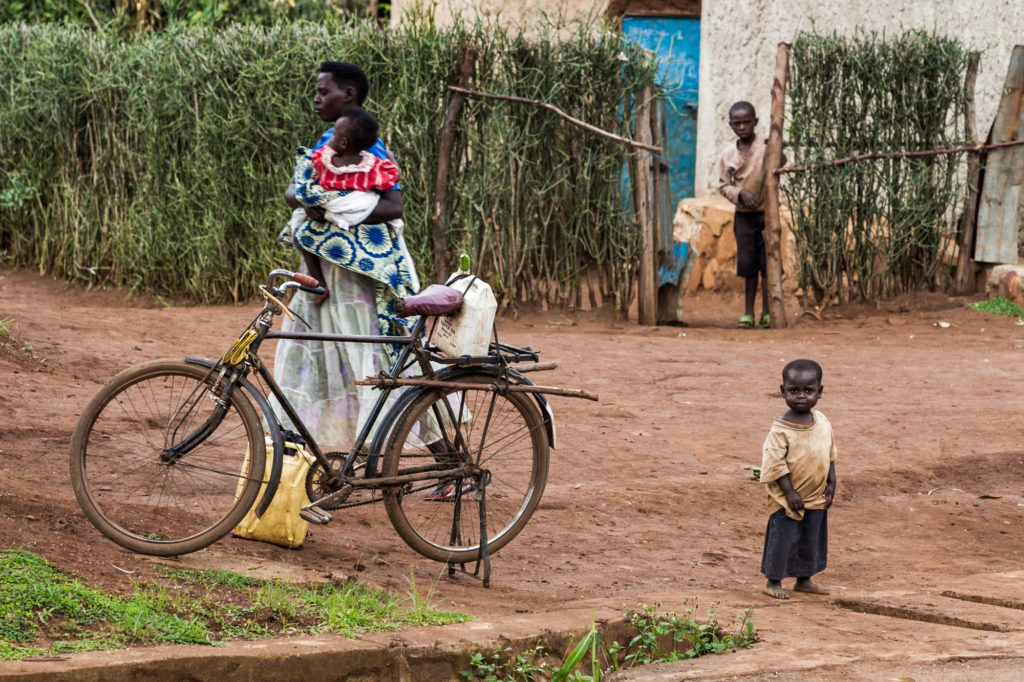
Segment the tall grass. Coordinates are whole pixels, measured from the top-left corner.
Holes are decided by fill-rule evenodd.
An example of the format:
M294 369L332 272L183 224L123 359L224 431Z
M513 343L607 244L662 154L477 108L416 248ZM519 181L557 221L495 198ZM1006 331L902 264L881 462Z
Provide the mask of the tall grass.
M266 27L234 25L218 30L182 27L125 38L72 26L0 25L0 258L60 276L206 302L245 299L269 268L298 262L294 254L278 247L274 236L289 214L282 199L296 145L313 143L326 126L311 113L310 96L320 60L335 59L359 62L371 76L371 97L365 106L381 119L385 140L402 167L407 237L425 282L433 278L430 221L436 179L439 130L452 83L468 44L481 52L472 88L545 100L588 122L620 133L627 130L633 96L654 77L650 61L612 32L581 27L567 42L557 37L565 26L553 26L532 38L491 25L460 23L442 29L423 14L392 31L361 23L331 28L306 23ZM449 251L474 253L475 268L506 298L569 302L575 299L579 273L590 266L599 270L606 297L629 301L640 236L619 197L622 148L568 126L552 114L524 105L471 100L461 121L450 178Z

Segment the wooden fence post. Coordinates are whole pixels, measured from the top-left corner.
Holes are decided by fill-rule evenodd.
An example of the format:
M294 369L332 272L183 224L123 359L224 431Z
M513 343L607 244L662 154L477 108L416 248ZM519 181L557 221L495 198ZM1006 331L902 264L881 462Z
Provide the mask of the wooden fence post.
M980 189L980 175L982 151L968 152L967 178L968 190L964 213L958 229L958 254L955 277L957 287L961 293L970 293L973 289L973 279L970 264L972 259L972 255ZM979 66L980 53L972 52L969 58L965 78L965 96L964 105L965 121L969 144L976 145L981 144L978 139L974 99L976 78Z
M766 283L772 328L783 328L788 327L782 289L781 225L780 212L779 175L775 172L781 166L785 94L788 66L789 43L778 43L775 75L771 93L771 117L770 130L765 153L765 184L766 200L765 213Z
M656 283L657 274L656 265L656 245L652 190L651 155L649 151L636 150L632 157L635 213L638 226L642 235L642 247L638 271L638 322L642 325L656 325L657 300ZM653 138L651 126L651 110L650 103L653 97L653 87L647 86L641 94L641 104L636 113L634 139L640 143L650 145Z
M447 256L447 221L448 203L447 194L451 155L455 139L455 129L467 96L459 92L454 92L447 106L438 151L438 173L435 187L434 206L432 221L434 276L437 281L444 278L449 267ZM478 53L474 47L468 47L465 53L459 79L459 86L465 88L471 78Z

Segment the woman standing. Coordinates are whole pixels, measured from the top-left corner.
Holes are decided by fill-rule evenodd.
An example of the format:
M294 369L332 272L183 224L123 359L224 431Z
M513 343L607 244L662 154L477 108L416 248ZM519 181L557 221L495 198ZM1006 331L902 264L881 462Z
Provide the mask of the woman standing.
M381 345L328 343L314 341L280 340L275 354L274 377L305 424L324 449L345 448L351 444L373 405L378 393L371 387L355 386L355 380L375 375L391 366L389 355ZM355 269L348 269L324 258L320 264L328 297L318 304L312 296L296 296L291 303L293 309L312 326L308 331L339 334L380 335L377 282ZM335 122L343 110L351 106L361 106L369 90L368 78L359 66L344 62L323 62L317 78L313 106L318 118L331 125L312 149L317 150L330 140ZM402 198L400 186L384 194L364 224L375 224L402 218ZM286 191L285 200L291 208L305 208L308 219L324 221L324 208L304 204L296 194L296 186L293 182ZM368 151L379 158L392 158L379 138ZM283 329L287 331L307 330L301 322L284 319ZM286 428L291 426L287 417L277 410Z

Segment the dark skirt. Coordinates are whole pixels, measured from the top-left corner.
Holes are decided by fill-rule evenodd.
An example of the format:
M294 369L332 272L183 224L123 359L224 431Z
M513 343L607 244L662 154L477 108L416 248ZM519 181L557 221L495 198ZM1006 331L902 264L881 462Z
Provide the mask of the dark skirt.
M746 278L756 276L760 273L766 273L766 250L763 234L765 224L764 213L760 211L754 212L736 211L734 217L734 232L737 249L736 257L737 267L737 275Z
M808 578L824 570L827 564L827 510L805 510L803 521L797 521L787 517L784 510L780 510L769 517L765 537L761 571L768 580L780 580L787 577Z

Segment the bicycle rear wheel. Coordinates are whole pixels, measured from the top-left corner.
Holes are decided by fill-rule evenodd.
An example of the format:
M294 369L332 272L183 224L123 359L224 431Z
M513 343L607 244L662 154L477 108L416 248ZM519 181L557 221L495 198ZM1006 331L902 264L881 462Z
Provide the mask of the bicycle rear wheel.
M83 412L72 438L70 460L72 484L77 498L87 517L104 535L125 548L144 554L164 556L184 554L206 547L230 532L251 508L259 492L265 469L265 443L262 424L254 407L241 390L233 390L226 398L215 388L218 378L202 367L175 360L158 360L131 367L112 378L93 398ZM170 448L200 433L204 427L212 430L183 455L173 456Z
M532 397L522 393L496 394L483 385L478 389L432 389L415 398L397 418L383 455L383 476L399 476L441 463L450 463L452 467L468 462L491 474L486 490L486 509L488 552L497 552L520 532L536 509L546 484L549 450L544 423ZM417 552L433 560L460 563L480 558L480 505L472 478L455 479L433 478L385 490L384 501L391 522L404 541ZM458 383L493 384L495 377L481 373L454 377Z

